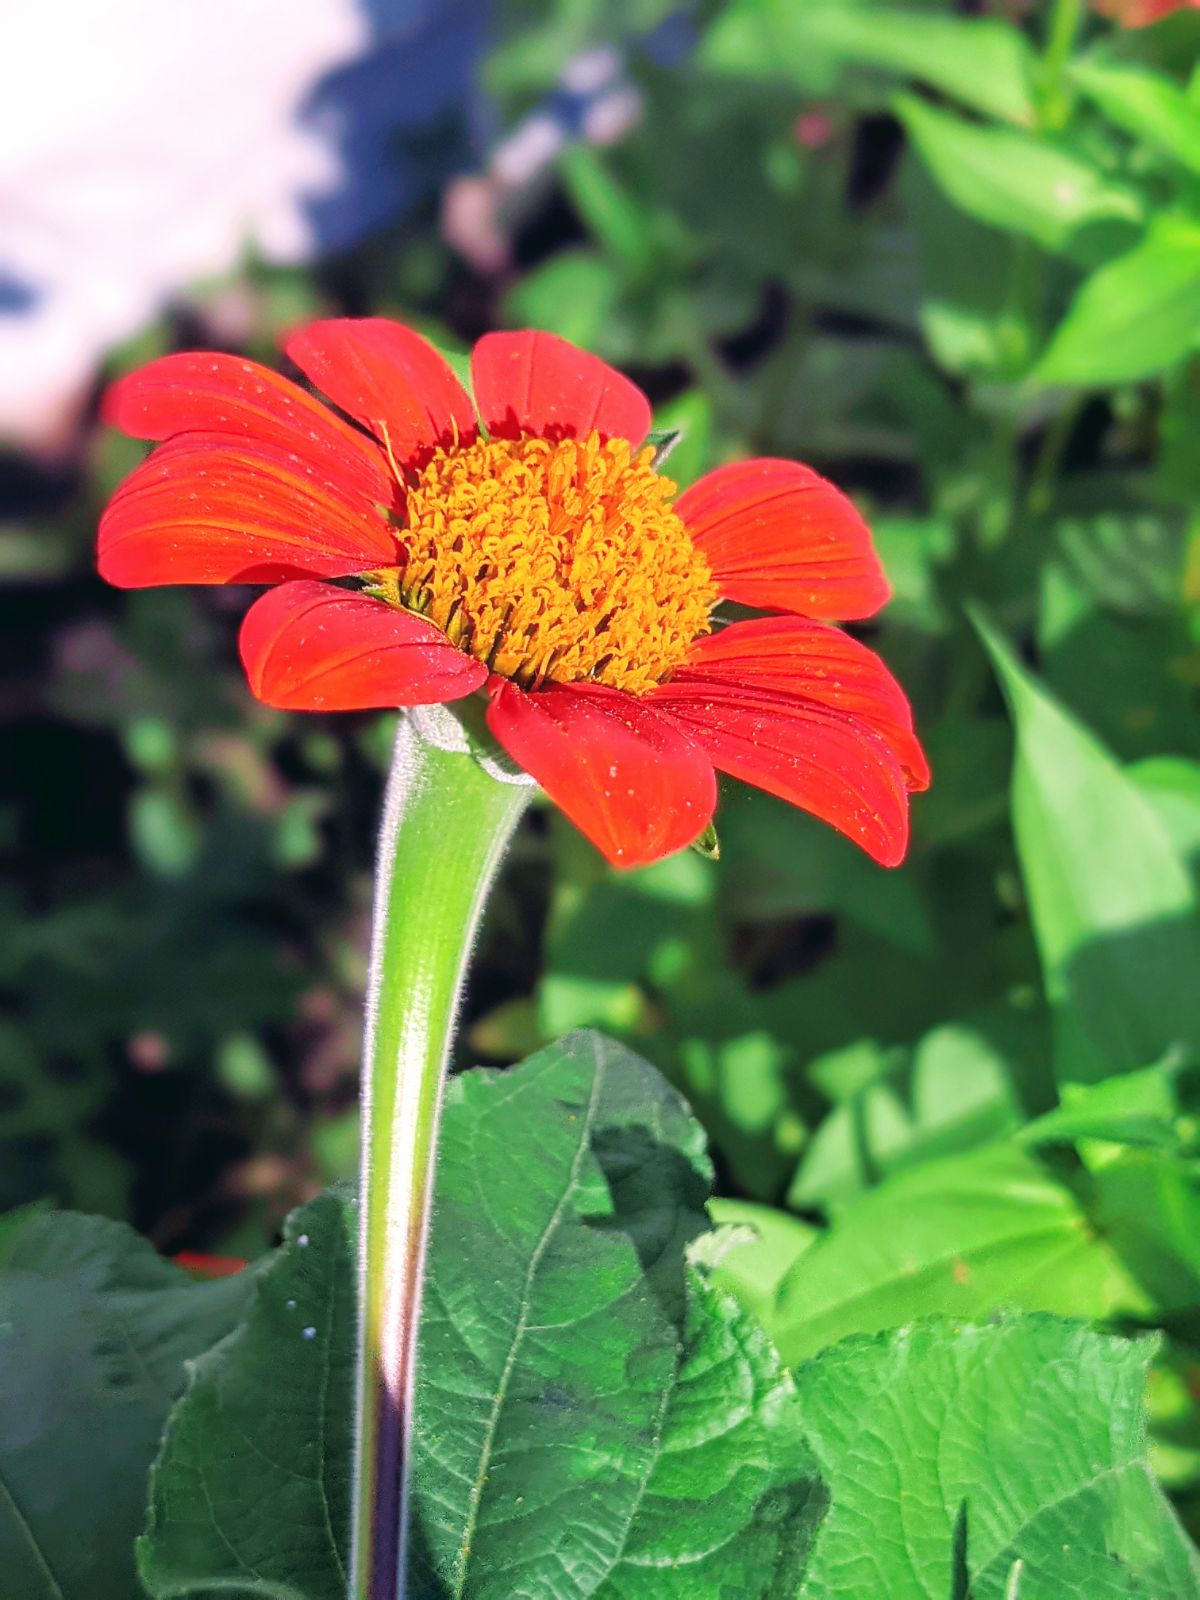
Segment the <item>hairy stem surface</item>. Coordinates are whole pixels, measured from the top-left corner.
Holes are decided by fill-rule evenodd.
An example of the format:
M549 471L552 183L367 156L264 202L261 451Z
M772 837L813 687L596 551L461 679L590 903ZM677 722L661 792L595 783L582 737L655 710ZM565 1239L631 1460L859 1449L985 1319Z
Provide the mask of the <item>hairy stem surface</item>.
M443 1082L467 962L484 903L513 830L532 792L528 779L508 772L469 737L456 717L441 709L401 717L388 784L378 853L362 1099L363 1125L360 1177L360 1311L351 1590L352 1600L401 1600L405 1593L410 1455L417 1331Z

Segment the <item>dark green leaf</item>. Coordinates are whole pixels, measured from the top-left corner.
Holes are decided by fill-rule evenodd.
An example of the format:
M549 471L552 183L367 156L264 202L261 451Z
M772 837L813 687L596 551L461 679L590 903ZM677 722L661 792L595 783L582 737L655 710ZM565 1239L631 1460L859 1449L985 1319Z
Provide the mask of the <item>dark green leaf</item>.
M172 1415L161 1455L154 1467L148 1529L138 1543L139 1574L152 1597L207 1595L217 1589L284 1600L342 1600L346 1592L357 1256L355 1215L346 1195L331 1191L289 1217L283 1246L261 1278L258 1294L243 1325L197 1364L188 1391Z
M130 1600L135 1591L134 1540L144 1521L148 1473L169 1408L185 1383L185 1366L232 1328L253 1289L249 1275L195 1284L126 1227L103 1219L62 1213L30 1216L0 1239L0 1588L15 1600Z

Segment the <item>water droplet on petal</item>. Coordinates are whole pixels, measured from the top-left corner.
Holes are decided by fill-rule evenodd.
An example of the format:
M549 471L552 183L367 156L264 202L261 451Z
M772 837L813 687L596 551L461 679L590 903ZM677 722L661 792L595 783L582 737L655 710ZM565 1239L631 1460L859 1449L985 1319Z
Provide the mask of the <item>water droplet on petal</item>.
M297 1241L298 1248L307 1248L309 1244L309 1236L305 1233L298 1236Z
M316 1330L314 1326L307 1326L302 1331L302 1337L306 1340L310 1341L316 1338Z

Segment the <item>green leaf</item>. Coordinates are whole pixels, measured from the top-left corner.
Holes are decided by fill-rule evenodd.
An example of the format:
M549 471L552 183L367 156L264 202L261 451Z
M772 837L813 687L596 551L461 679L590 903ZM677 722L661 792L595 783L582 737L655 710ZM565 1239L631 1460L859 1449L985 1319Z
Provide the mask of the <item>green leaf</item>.
M1174 610L1178 602L1186 520L1182 507L1163 506L1137 496L1132 483L1120 473L1077 474L1069 494L1056 497L1053 508L1055 542L1058 553L1075 583L1107 609L1132 618L1162 617Z
M1200 890L1200 762L1183 757L1159 756L1146 758L1131 765L1126 772L1157 813L1180 858L1188 863Z
M716 1197L709 1204L709 1214L726 1236L713 1267L713 1281L733 1295L741 1306L765 1323L769 1319L781 1282L796 1261L820 1236L817 1229L784 1211L760 1203Z
M528 326L547 330L586 348L600 343L606 322L612 317L621 289L611 264L594 251L582 248L558 252L518 280L504 297L504 321L512 326Z
M701 1133L679 1098L643 1061L594 1036L575 1035L508 1072L468 1072L450 1083L442 1132L418 1377L411 1568L412 1592L500 1600L522 1591L623 1600L715 1593L752 1597L794 1593L823 1502L786 1377L761 1332L685 1258L688 1244L703 1227L709 1170ZM205 1595L223 1587L276 1600L343 1600L346 1534L355 1249L350 1205L333 1192L296 1215L245 1326L199 1364L193 1386L173 1417L155 1479L151 1525L140 1547L143 1578L153 1597Z
M834 1095L839 1102L822 1121L805 1152L788 1193L788 1203L800 1210L813 1205L837 1206L890 1172L923 1159L983 1144L1013 1129L1018 1119L1003 1053L985 1029L967 1021L945 1024L927 1033L912 1050L885 1051L860 1044L809 1065L809 1077L818 1083L823 1069L839 1057L862 1054L870 1064L869 1074L847 1092Z
M764 77L791 83L811 95L830 95L847 64L859 64L912 77L980 111L1023 123L1032 120L1030 85L1032 52L1025 38L1012 25L991 19L957 19L929 11L813 0L743 0L721 8L703 41L699 60L708 69L753 78Z
M139 1573L150 1596L207 1595L219 1587L278 1600L339 1600L346 1593L357 1250L355 1214L345 1195L332 1190L288 1218L282 1247L261 1277L258 1294L244 1323L196 1365L188 1392L173 1413L152 1478L149 1521L138 1546Z
M1143 1392L1155 1340L1123 1341L1056 1318L1025 1317L990 1327L958 1328L935 1323L837 1346L797 1372L797 1388L831 1500L801 1592L806 1600L913 1600L959 1596L982 1600L1189 1600L1200 1591L1200 1561L1154 1479L1147 1458Z
M841 59L904 74L936 89L978 111L1018 123L1029 123L1034 119L1030 85L1034 55L1027 40L1013 25L994 19L961 19L929 12L883 6L807 5L797 8L800 34Z
M1106 1243L1095 1235L1073 1194L1017 1148L1004 1143L901 1171L840 1212L830 1231L798 1259L781 1286L774 1313L766 1324L788 1366L849 1335L897 1327L921 1315L944 1314L969 1320L1005 1307L1094 1316L1148 1311L1151 1302Z
M596 1600L693 1600L700 1594L766 1600L797 1594L811 1542L828 1503L806 1439L794 1387L760 1328L692 1270L680 1365L667 1401L655 1459L619 1558L597 1589L579 1589ZM467 1591L507 1596L513 1592L499 1582Z
M903 161L901 180L904 203L914 234L920 269L920 325L936 362L952 373L1025 371L1033 345L1033 331L1027 314L1012 292L1015 256L1023 243L962 213L935 182L924 164L909 151Z
M1200 110L1180 87L1163 75L1135 67L1117 66L1086 60L1073 63L1069 69L1071 79L1113 123L1138 139L1144 140L1194 170L1200 172Z
M1012 797L1014 830L1047 993L1065 1024L1057 1063L1060 1079L1089 1080L1150 1065L1172 1054L1200 1052L1200 926L1190 874L1153 806L1102 745L1036 681L994 629L979 625L1012 709L1017 741Z
M61 1213L28 1216L0 1239L0 1563L5 1593L21 1600L130 1600L136 1588L132 1545L144 1519L147 1476L169 1408L185 1383L185 1365L229 1331L253 1290L250 1274L196 1284L125 1226L104 1219Z
M1142 214L1142 203L1134 191L1107 176L1083 158L1047 140L1013 129L979 125L910 95L897 96L896 109L914 145L940 187L959 208L983 223L1031 238L1049 252L1066 252L1089 226L1106 222L1137 222Z
M1175 1148L1181 1143L1180 1108L1176 1091L1177 1072L1168 1067L1156 1066L1087 1085L1064 1085L1063 1105L1025 1125L1019 1136L1019 1142L1029 1147L1067 1143L1086 1138L1122 1143Z
M1155 375L1185 358L1200 345L1200 226L1183 217L1168 215L1156 220L1140 244L1097 269L1081 285L1032 376L1041 384L1099 385L1134 381Z
M655 214L616 178L604 158L590 144L579 142L568 145L559 159L559 170L569 197L584 222L612 258L634 274L644 271L652 260L656 247Z

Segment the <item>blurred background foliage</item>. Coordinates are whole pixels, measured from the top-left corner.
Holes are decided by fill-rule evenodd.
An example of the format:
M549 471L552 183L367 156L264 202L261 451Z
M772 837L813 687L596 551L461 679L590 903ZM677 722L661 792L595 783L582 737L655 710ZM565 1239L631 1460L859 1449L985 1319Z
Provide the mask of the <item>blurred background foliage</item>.
M854 495L874 528L896 597L867 635L909 690L935 772L904 868L885 874L833 833L762 795L729 783L718 813L720 861L684 854L636 875L614 875L558 815L539 807L520 833L477 953L458 1061L505 1063L574 1026L595 1025L651 1058L685 1093L709 1130L720 1179L719 1221L756 1227L723 1268L793 1361L848 1332L894 1326L928 1310L978 1318L1007 1303L1169 1332L1152 1384L1159 1467L1196 1531L1200 1521L1200 922L1200 451L1200 16L1185 10L1146 30L1122 30L1075 4L909 7L838 0L548 1L499 8L482 79L503 130L536 116L581 51L617 43L640 110L615 142L572 141L499 207L505 259L470 261L449 242L436 196L368 243L307 269L245 264L229 279L197 285L111 362L108 377L167 349L219 343L272 362L279 330L312 315L373 312L412 321L453 352L492 325L542 325L599 351L646 386L660 426L683 430L668 469L682 485L731 456L774 453L809 461ZM11 868L0 896L0 1205L47 1199L133 1221L163 1250L259 1254L290 1207L355 1166L356 1084L374 825L390 738L387 718L291 718L254 704L236 668L235 631L247 597L236 590L108 592L91 569L97 509L142 449L94 426L71 466L5 458L6 522L0 542L7 723L0 843Z

